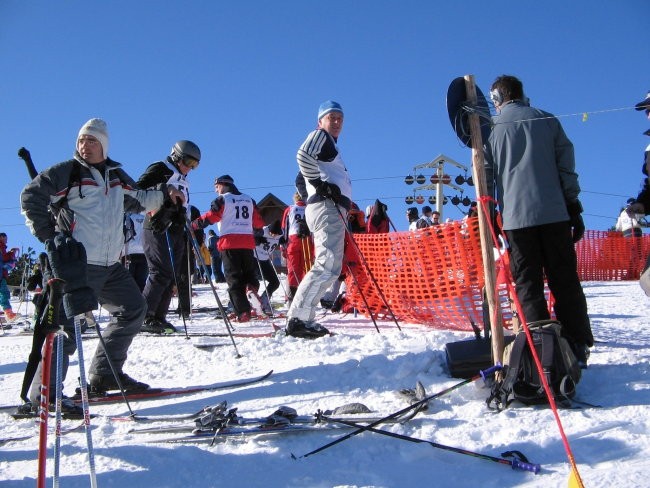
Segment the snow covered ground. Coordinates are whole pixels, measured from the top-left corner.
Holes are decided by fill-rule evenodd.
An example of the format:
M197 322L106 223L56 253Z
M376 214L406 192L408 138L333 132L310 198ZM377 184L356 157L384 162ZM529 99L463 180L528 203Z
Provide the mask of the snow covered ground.
M486 389L473 382L431 402L430 410L404 425L386 426L387 430L496 457L505 451L518 450L543 467L539 474L509 469L507 465L366 432L305 459L294 459L350 431L337 431L227 439L214 445L154 443L167 435L129 433L129 429L152 426L111 420L107 416L129 413L124 404L93 406L92 434L99 486L216 487L388 487L435 486L472 487L565 487L571 470L550 408L514 407L496 415L485 407ZM380 415L392 413L408 405L395 391L422 383L430 395L462 381L447 375L443 345L469 335L404 324L400 333L393 322L380 322L381 333L363 316L326 315L321 322L337 334L312 341L284 336L236 339L241 358L237 358L228 338L213 338L224 345L200 350L181 334L165 337L137 336L133 343L124 372L152 385L163 387L197 385L253 376L275 370L269 380L242 388L131 404L139 415L190 413L226 399L243 416L268 416L280 405L292 406L302 415L360 401ZM560 415L586 487L650 486L649 368L650 352L650 302L635 282L588 282L584 284L597 343L578 389L578 399L603 407L561 410ZM0 439L34 434L30 439L0 445L0 487L34 487L37 470L38 428L33 420L16 420L0 409ZM32 338L13 329L0 336L0 405L16 403ZM61 487L89 487L85 434L80 430L62 436ZM188 322L188 330L226 332L223 323L201 313ZM198 285L195 304L209 306L215 301L207 285ZM64 391L72 395L79 371L75 355ZM239 332L272 330L270 322L235 326ZM84 340L86 361L90 360L98 339ZM78 421L64 421L64 428L78 425Z

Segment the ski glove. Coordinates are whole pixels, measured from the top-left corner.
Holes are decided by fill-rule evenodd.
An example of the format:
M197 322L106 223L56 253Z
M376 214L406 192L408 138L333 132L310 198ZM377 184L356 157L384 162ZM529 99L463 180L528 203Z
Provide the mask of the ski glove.
M309 237L311 234L310 230L308 226L304 220L299 220L297 223L297 231L296 233L298 237L302 239L305 238Z
M97 300L93 290L87 286L87 257L84 245L70 237L60 234L46 242L46 248L53 276L64 281L63 290L63 302L65 311L68 318L88 312L97 308Z
M570 225L572 229L572 237L573 243L578 242L583 237L585 230L585 226L581 214L583 210L580 200L576 200L567 204L567 210L569 214L570 220Z
M150 217L149 222L150 229L157 234L165 233L173 223L177 220L179 212L178 205L170 199L165 199L162 206Z
M319 177L315 179L309 180L309 183L313 185L316 190L316 194L325 198L329 198L335 203L339 203L341 200L341 191L339 187L335 184L327 182L323 182Z
M269 244L269 242L263 234L263 230L259 229L260 230L254 230L254 233L253 233L256 246L260 246L265 244Z

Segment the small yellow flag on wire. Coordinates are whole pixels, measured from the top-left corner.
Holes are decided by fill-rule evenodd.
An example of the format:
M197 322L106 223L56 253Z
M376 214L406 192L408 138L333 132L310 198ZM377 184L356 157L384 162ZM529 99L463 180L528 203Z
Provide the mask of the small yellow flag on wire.
M588 118L588 113L586 112L584 112L582 116L582 122L586 122Z

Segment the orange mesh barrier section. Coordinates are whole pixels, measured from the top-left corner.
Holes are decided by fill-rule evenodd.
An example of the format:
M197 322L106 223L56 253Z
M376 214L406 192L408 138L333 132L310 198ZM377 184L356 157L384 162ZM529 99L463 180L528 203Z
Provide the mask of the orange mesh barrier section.
M581 280L615 281L628 280L638 280L644 268L646 258L650 253L650 234L642 237L623 237L620 232L610 231L587 231L584 238L575 245L578 258L578 272Z
M363 256L358 256L353 246L347 246L346 254L349 268L345 265L347 293L347 302L369 317L368 307L375 317L392 320L389 311L366 269L365 263L370 269L372 276L379 286L391 310L400 321L424 324L434 328L472 331L471 323L483 325L482 292L484 281L477 217L463 221L452 222L414 232L402 232L382 234L354 234L354 238ZM645 258L650 252L650 235L639 238L623 238L619 232L588 231L576 247L580 280L637 280L645 264ZM511 324L510 304L503 284L497 292L506 327ZM350 269L354 274L354 279L348 274Z

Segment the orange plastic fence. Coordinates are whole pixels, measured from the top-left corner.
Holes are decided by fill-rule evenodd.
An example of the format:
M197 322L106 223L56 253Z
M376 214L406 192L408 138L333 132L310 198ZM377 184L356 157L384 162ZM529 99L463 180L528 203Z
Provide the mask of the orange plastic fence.
M477 218L457 221L417 231L380 234L353 234L362 256L358 256L349 245L350 267L359 288L350 275L346 280L348 301L359 311L369 317L368 307L375 317L392 319L388 308L401 321L424 324L434 328L458 330L472 330L472 322L481 326L483 321L482 294L484 279ZM638 280L650 250L650 235L639 238L623 238L619 232L587 231L584 237L576 246L579 276L583 280ZM505 290L499 289L498 294L506 325L511 320L510 305ZM389 307L384 303L367 270L366 265L383 294Z

